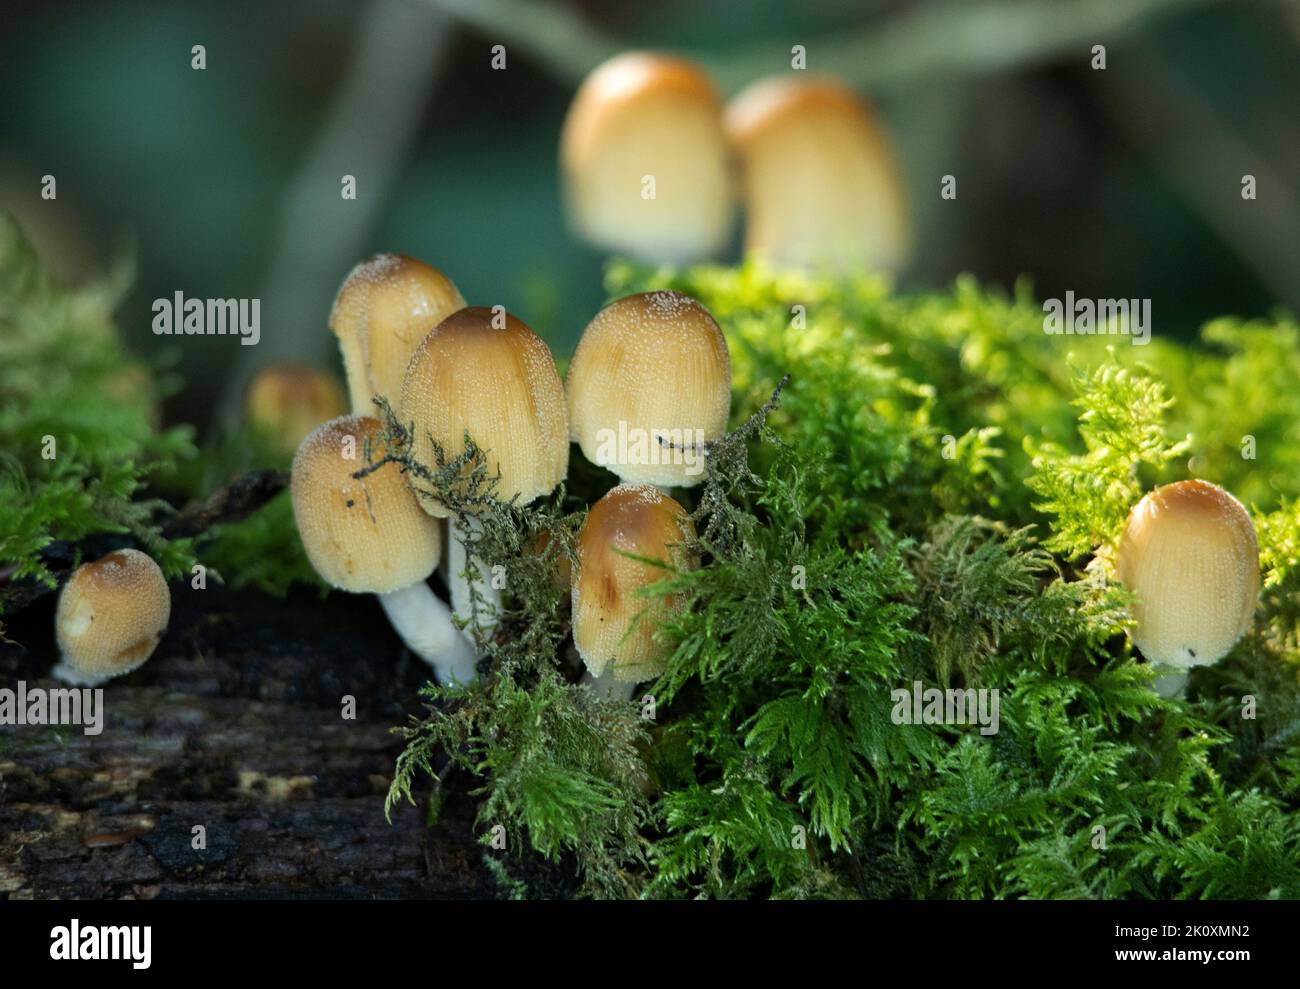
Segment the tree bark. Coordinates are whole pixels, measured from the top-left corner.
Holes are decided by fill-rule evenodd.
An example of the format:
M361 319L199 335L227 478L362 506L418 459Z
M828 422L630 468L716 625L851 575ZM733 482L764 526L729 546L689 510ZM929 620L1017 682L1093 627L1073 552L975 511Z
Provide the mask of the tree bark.
M429 674L425 666L403 651L371 597L295 592L283 603L254 594L174 587L172 625L154 657L138 671L105 685L103 734L87 737L80 727L0 727L0 895L12 898L253 897L321 898L492 897L504 894L484 858L504 855L480 845L472 780L461 774L448 778L436 823L426 827L428 785L418 807L395 807L390 826L382 808L401 740L389 730L423 711L416 693ZM0 642L0 687L60 687L48 677L55 654L52 595L10 619L6 634L24 646ZM544 895L567 895L566 871L524 859L501 859ZM355 697L356 719L343 718L344 696ZM197 826L206 830L206 848L193 848Z

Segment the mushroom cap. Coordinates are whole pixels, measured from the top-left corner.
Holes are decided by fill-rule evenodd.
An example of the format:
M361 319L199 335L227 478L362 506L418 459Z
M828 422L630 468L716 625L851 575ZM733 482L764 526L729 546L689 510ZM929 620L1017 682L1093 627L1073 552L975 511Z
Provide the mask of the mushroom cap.
M708 310L695 299L675 291L664 290L623 297L602 309L586 328L567 370L566 386L571 434L589 461L608 468L625 481L687 487L698 484L704 477L702 453L680 447L718 438L726 432L731 396L731 367L725 338ZM660 445L660 436L675 448Z
M246 397L246 417L251 426L267 435L279 449L291 454L306 435L321 423L347 412L347 400L342 386L334 375L308 364L284 362L270 365L258 372L251 382Z
M461 293L441 271L417 259L399 254L378 254L353 268L338 291L330 317L330 327L339 339L346 370L354 415L374 414L373 397L384 396L394 408L398 405L401 386L410 358L427 333L446 316L467 305Z
M911 240L911 223L904 187L889 138L866 103L853 90L831 79L800 75L759 80L734 98L726 110L726 130L740 161L742 197L746 214L745 250L780 264L803 267L822 265L843 269L864 265L894 271L907 259Z
M1181 669L1218 662L1251 626L1260 588L1259 557L1254 527L1243 505L1224 489L1202 480L1188 480L1160 487L1145 495L1130 512L1116 555L1117 575L1135 595L1133 641L1149 661Z
M62 677L76 683L96 684L139 668L152 655L168 625L170 614L170 591L159 566L149 555L134 549L122 549L79 567L61 590L56 613L56 637L63 661Z
M317 573L331 586L354 593L388 593L427 579L439 559L441 542L438 524L421 510L398 464L388 464L359 480L352 475L366 466L366 441L371 441L373 459L382 457L382 425L372 417L342 416L321 425L302 442L293 461L291 489L295 520L307 555Z
M414 453L423 464L434 464L433 440L439 444L449 460L464 452L466 431L484 453L488 476L501 475L495 494L502 502L517 498L521 505L553 490L567 473L569 451L568 424L563 388L551 354L544 342L520 319L485 307L468 307L448 316L423 339L410 363L402 390L400 417L403 423L414 423ZM450 513L436 498L419 491L420 504L432 515L444 518ZM500 328L493 325L494 319L504 320Z
M682 603L672 595L653 597L640 592L670 575L668 571L622 554L628 554L661 561L680 570L696 565L687 548L696 534L689 516L679 503L648 484L620 484L592 505L578 537L571 585L574 644L593 676L601 676L609 665L614 681L635 683L653 679L663 672L667 654L662 643L654 641L655 631L676 612Z
M688 261L718 253L728 242L734 216L734 182L723 127L721 101L707 75L687 60L652 53L631 52L618 55L595 69L580 86L563 125L560 158L569 217L576 232L595 246L656 261ZM644 177L654 176L654 198L644 196Z

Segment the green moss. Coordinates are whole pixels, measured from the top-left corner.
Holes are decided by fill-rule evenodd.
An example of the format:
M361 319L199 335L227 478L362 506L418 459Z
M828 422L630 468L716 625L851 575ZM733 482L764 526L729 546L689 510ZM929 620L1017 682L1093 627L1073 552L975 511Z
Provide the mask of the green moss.
M26 577L52 587L57 580L42 552L58 540L74 543L96 534L122 534L141 544L173 577L187 571L194 559L191 541L165 539L162 528L172 509L155 494L166 487L174 466L196 455L190 428L156 429L157 404L173 382L128 357L115 334L110 314L130 282L130 266L123 266L104 282L72 289L52 284L13 220L0 213L0 565L9 580L0 587L0 612L9 593Z
M656 707L646 762L658 790L646 810L626 787L620 816L616 786L632 769L581 760L597 731L583 690L555 677L563 628L548 609L548 647L488 665L501 671L413 728L399 781L410 786L413 753L429 768L436 745L488 738L508 750L479 761L487 819L513 820L539 852L582 851L593 894L631 889L648 896L1122 897L1300 896L1300 653L1300 569L1295 379L1300 344L1294 321L1210 324L1201 346L1129 346L1125 338L1048 336L1027 283L1008 296L961 279L950 292L895 298L879 280L839 282L765 271L754 264L671 271L611 265L610 296L670 286L699 297L717 316L730 342L735 378L734 423L747 423L788 373L779 403L711 451L707 483L681 497L695 513L705 567L665 578L689 606L661 636L672 654L665 675L643 688ZM1260 533L1266 588L1256 630L1219 666L1194 672L1188 699L1161 700L1123 634L1128 596L1107 582L1104 549L1143 490L1193 473L1229 486L1252 506ZM974 726L894 724L890 692L914 683L999 689L1000 731L987 737ZM522 723L511 700L521 688L546 696L546 717L591 727L568 738L547 733L543 749L519 738ZM565 532L608 484L584 471L572 477ZM520 751L543 786L518 789ZM612 845L610 822L641 822ZM513 615L511 629L530 619L528 605ZM507 528L537 522L526 509ZM473 722L472 735L444 727Z
M160 402L179 385L163 366L133 359L118 338L111 316L131 282L131 264L123 263L106 280L83 286L64 286L52 281L13 220L0 212L0 615L10 603L30 600L35 586L57 587L58 575L83 556L87 546L104 550L116 541L135 544L152 555L170 578L188 577L194 564L202 562L215 578L282 594L292 582L319 583L300 546L286 493L237 523L218 524L184 537L170 536L185 504L204 498L244 470L289 466L268 442L242 431L207 449L197 448L192 427L158 428Z

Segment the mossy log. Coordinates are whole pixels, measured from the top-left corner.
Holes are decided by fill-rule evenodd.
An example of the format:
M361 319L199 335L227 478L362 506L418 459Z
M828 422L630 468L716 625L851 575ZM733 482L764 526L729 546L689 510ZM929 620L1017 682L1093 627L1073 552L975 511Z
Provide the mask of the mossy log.
M221 897L488 897L502 895L478 839L471 779L449 777L436 822L426 827L427 806L400 805L387 823L383 803L401 740L389 731L421 710L417 693L428 669L404 651L371 598L298 592L283 603L255 595L174 587L172 625L154 657L143 668L105 686L103 734L87 737L80 728L6 727L0 730L0 895L15 898ZM0 643L0 686L52 687L52 595L10 619L7 635L24 646ZM355 697L355 719L343 718L344 696ZM204 828L207 848L193 848L196 825Z

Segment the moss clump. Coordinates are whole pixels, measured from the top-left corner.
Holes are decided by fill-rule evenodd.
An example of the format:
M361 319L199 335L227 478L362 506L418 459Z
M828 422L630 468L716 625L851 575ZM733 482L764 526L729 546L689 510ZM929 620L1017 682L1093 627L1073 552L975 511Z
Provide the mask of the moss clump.
M508 614L483 680L467 697L435 691L429 717L409 727L393 795L409 794L416 771L447 757L481 774L485 843L498 822L546 855L574 854L592 893L653 896L1090 897L1300 896L1300 659L1298 403L1291 384L1300 354L1295 321L1211 323L1200 346L1081 337L1048 336L1027 284L1008 297L961 278L952 291L900 299L872 278L843 282L772 272L755 265L655 271L615 262L608 273L610 296L668 286L698 297L718 317L732 348L738 433L711 451L707 484L683 497L699 528L703 568L664 578L690 605L661 635L672 652L666 671L623 716L654 710L641 739L613 710L568 681L562 611L541 572L507 589ZM1220 666L1194 672L1188 700L1161 700L1123 634L1128 597L1108 582L1107 548L1142 491L1192 473L1227 486L1251 504L1260 530L1266 589L1256 628ZM614 481L576 462L564 506L493 511L483 558L506 562L523 547L516 534L551 528L562 552L583 508ZM913 683L1000 690L1000 730L983 736L976 725L895 724L892 693ZM537 617L548 631L529 646L517 636ZM652 785L638 787L638 752ZM788 374L778 406L768 399Z
M187 577L200 561L216 579L227 573L232 584L283 593L292 582L318 583L296 537L287 492L235 523L205 517L201 504L243 471L287 467L287 459L266 440L243 430L201 451L189 426L160 429L160 403L179 383L160 366L131 358L118 336L111 315L130 285L131 265L124 262L104 280L83 286L62 286L51 279L13 219L0 212L0 616L52 588L85 556L132 544L151 554L170 578Z
M188 570L194 558L191 540L165 538L162 526L170 513L169 503L151 495L151 489L165 487L176 464L196 455L190 428L157 429L158 403L171 383L146 365L130 360L116 335L110 315L130 283L130 266L124 264L105 281L72 290L51 283L13 219L0 213L0 573L0 614L10 595L18 596L26 581L52 588L58 581L47 550L55 543L75 544L93 535L119 535L141 544L172 577Z

